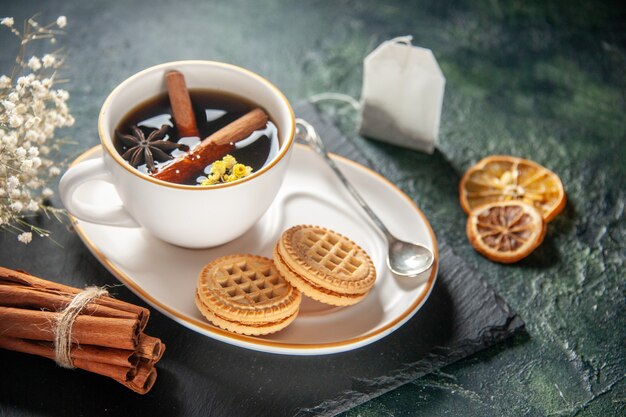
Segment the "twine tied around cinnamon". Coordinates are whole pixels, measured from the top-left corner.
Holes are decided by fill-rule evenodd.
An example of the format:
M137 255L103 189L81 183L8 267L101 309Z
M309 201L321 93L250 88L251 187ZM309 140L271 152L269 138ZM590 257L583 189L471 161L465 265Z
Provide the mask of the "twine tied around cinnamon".
M72 336L72 328L75 320L85 306L95 299L104 296L108 295L108 291L103 288L93 286L88 288L77 294L62 312L53 330L54 334L55 361L60 367L71 369L75 368L71 358Z

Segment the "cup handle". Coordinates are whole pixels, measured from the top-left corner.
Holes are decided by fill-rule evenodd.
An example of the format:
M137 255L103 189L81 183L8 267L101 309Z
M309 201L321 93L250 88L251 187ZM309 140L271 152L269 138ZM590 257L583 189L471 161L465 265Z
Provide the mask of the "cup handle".
M60 197L65 207L72 215L81 220L98 224L123 227L141 227L122 205L113 205L105 206L92 204L76 199L75 194L76 190L82 185L86 183L98 180L113 183L112 177L106 166L102 158L98 158L81 162L69 169L62 177L59 184L59 191Z

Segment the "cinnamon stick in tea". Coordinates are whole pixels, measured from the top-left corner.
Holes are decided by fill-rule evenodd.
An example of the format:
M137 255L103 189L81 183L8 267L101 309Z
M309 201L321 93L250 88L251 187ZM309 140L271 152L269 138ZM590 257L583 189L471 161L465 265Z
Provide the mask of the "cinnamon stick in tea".
M199 137L199 134L195 117L193 110L189 111L192 107L189 94L183 74L175 70L173 70L166 73L166 81L169 98L174 120L178 131L181 137Z
M268 116L261 108L256 108L206 138L191 151L173 161L162 169L152 175L155 178L169 182L180 183L187 183L200 173L208 165L224 156L228 153L235 149L235 143L248 137L255 131L264 128L268 121Z

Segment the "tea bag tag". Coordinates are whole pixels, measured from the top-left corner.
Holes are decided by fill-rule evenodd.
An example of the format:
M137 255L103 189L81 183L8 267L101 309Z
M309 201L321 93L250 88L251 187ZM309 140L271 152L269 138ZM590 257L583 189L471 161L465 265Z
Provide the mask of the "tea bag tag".
M431 50L411 45L412 36L404 36L385 41L365 58L361 104L361 113L359 133L364 136L428 153L433 153L437 140L445 85L445 78Z

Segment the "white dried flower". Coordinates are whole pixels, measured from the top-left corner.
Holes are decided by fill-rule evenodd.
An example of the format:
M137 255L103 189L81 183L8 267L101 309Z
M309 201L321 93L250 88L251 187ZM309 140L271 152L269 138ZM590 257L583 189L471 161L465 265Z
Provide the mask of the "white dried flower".
M23 92L26 88L30 86L31 81L33 80L29 78L30 77L22 76L17 79L16 88L17 93Z
M10 209L14 211L15 212L21 212L23 209L23 205L20 201L16 201L10 204Z
M20 166L20 170L25 171L30 169L33 168L33 160L29 159L25 159L21 164Z
M27 243L31 241L33 232L43 237L48 232L28 223L26 216L31 212L36 212L42 208L44 200L53 195L52 189L46 187L47 181L61 173L61 169L55 166L49 155L52 149L58 149L57 144L53 143L56 129L70 126L74 122L67 105L69 94L64 90L56 89L55 80L56 70L63 61L58 55L43 51L42 55L32 56L25 61L19 56L10 76L0 74L0 226L4 229L18 230L20 242ZM0 25L10 28L11 33L20 39L20 54L24 52L31 41L44 38L52 40L60 32L53 26L54 22L60 29L68 23L66 17L62 16L51 24L40 24L32 18L27 20L23 33L14 28L14 19L9 17L0 19Z
M12 17L5 17L0 20L0 24L10 28L14 25L14 18Z
M23 122L23 118L17 114L11 114L9 117L9 126L12 128L18 128Z
M45 54L42 59L42 61L44 68L48 68L53 66L56 61L56 59L54 55L50 54Z
M18 241L22 243L27 244L31 242L32 240L32 233L30 232L24 232L19 235L18 236Z
M66 92L68 91L62 89L58 89L56 92L58 98L59 98L64 101L68 100L69 98L69 92Z
M24 158L27 154L27 150L22 147L18 147L15 151L15 153L20 160Z
M13 102L9 100L3 100L2 103L3 107L9 112L13 111L16 107L16 104Z
M9 191L14 189L18 186L20 182L18 178L14 176L10 176L6 181L6 184L7 188Z
M3 75L1 76L0 77L0 89L5 89L10 87L11 85L11 80L8 76L4 75Z
M22 115L28 112L28 107L27 105L20 102L21 103L18 103L15 109L15 113L19 115Z
M28 65L28 67L34 71L35 71L39 70L42 66L41 62L38 57L37 57L34 56L30 58L27 65Z
M35 125L39 123L40 123L41 119L39 117L35 116L33 117L29 117L27 118L25 124L24 122L24 126L26 129L30 129Z
M55 129L55 125L54 125L50 123L44 123L42 128L42 132L47 136L51 136L53 133ZM50 116L49 114L49 118L51 118Z
M13 134L6 134L2 139L2 143L7 146L11 147L16 145L17 141L17 137Z

